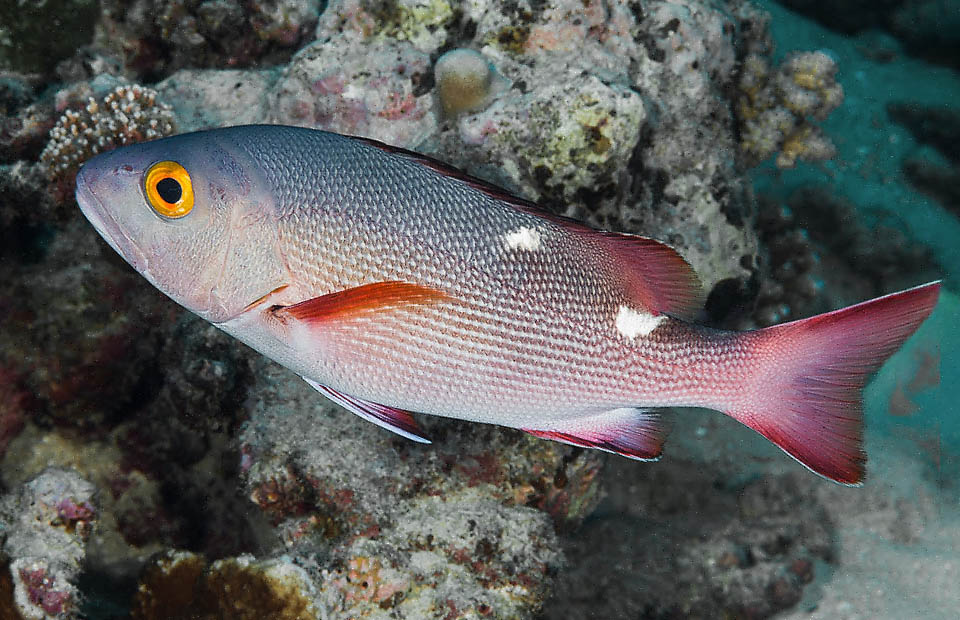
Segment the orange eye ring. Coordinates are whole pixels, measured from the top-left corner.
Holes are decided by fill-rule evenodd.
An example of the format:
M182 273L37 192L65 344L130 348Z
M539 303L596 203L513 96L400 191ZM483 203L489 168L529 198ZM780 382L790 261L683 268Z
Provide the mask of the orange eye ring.
M154 164L147 170L144 181L144 188L147 199L151 207L161 216L174 219L184 217L192 210L194 203L194 194L190 175L182 165L174 161L162 161Z

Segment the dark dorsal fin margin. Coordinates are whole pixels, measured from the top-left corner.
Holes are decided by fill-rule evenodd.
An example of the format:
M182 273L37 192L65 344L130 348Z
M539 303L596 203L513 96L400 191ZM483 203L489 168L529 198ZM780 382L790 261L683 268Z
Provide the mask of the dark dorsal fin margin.
M494 199L508 203L527 213L549 220L566 227L573 227L593 232L597 231L577 220L551 212L539 204L517 196L493 184L473 176L458 168L429 156L400 147L390 145L373 139L361 137L353 137L357 140L388 153L404 157L433 170L446 177L456 179Z

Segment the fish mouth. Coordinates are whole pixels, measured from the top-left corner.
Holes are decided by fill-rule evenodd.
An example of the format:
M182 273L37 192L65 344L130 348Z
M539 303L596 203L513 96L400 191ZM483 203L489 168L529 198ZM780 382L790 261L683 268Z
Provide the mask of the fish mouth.
M82 169L76 180L76 198L82 212L105 241L138 272L145 273L148 266L148 260L137 245L125 234L116 221L103 206L103 204L90 188L90 184L86 179Z

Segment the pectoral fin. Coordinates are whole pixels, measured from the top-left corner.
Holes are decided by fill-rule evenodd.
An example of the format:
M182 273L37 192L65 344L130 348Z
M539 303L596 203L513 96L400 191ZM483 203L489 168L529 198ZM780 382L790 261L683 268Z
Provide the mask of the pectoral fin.
M426 439L411 414L407 411L367 401L344 394L305 377L303 378L309 385L328 398L356 415L397 434L417 442L431 444L430 440Z
M282 322L300 322L308 324L318 324L348 320L369 314L405 307L433 304L449 298L443 291L421 285L398 281L388 281L362 285L314 298L290 306L276 306L269 311Z
M651 461L659 459L668 429L662 416L649 411L632 408L621 408L575 420L547 429L521 429L539 438L548 439L581 447L594 448L618 454L637 460Z

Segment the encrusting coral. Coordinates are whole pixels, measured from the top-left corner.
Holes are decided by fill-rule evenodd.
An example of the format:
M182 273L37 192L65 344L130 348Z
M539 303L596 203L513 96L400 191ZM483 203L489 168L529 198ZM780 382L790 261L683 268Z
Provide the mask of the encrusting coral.
M811 120L823 120L843 102L843 88L836 80L837 65L833 60L823 52L804 52L790 55L774 72L766 58L757 54L749 54L743 62L738 89L740 94L737 106L741 134L740 147L749 165L756 165L777 152L775 163L778 168L793 168L799 160L820 161L832 158L836 153L832 143Z
M192 553L171 551L154 558L143 574L135 596L131 616L132 620L167 620L171 618L190 618L194 620L213 620L219 618L230 618L236 620L312 620L319 617L316 609L308 596L311 590L306 572L289 562L257 561L249 556L219 560L210 564L202 556Z

